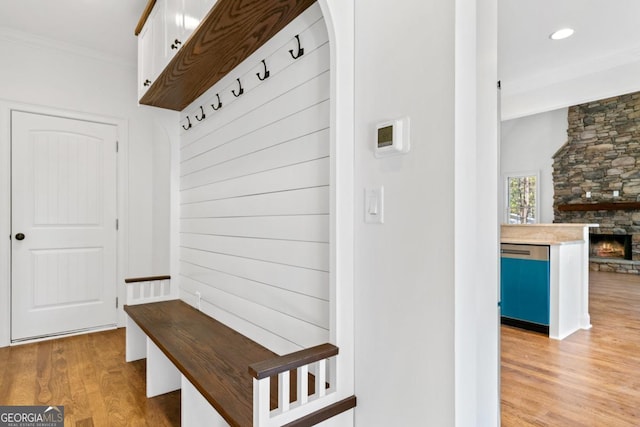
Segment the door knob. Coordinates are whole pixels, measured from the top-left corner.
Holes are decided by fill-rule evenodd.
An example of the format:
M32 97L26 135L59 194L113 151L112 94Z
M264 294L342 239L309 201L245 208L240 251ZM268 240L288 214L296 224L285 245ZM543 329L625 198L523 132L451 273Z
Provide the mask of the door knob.
M18 233L15 235L15 239L20 241L24 240L25 236L23 233Z

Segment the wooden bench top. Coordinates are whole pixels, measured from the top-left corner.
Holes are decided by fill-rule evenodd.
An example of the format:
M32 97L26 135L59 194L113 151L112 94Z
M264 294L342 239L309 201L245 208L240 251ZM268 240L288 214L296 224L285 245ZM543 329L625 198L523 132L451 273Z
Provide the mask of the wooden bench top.
M125 311L130 317L162 351L230 425L244 427L253 425L253 378L247 369L251 365L275 357L275 353L194 308L180 300L165 301L124 307Z

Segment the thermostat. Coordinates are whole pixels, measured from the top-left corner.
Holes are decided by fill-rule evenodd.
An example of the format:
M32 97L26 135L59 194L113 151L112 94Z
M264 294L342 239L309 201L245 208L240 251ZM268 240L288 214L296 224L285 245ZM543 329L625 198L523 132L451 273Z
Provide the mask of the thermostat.
M375 156L379 158L391 155L408 153L410 148L409 131L409 117L376 124L376 144L374 150Z

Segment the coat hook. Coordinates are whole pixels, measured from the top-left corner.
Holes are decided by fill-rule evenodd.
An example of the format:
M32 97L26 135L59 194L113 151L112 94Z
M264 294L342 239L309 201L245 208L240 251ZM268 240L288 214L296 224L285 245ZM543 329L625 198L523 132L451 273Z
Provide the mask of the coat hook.
M263 58L262 63L264 67L264 72L262 77L260 74L261 73L256 73L257 76L260 81L263 81L270 77L270 72L267 68L265 60Z
M239 86L239 90L237 94L235 90L232 90L233 95L236 97L238 97L244 93L244 88L243 90L242 85L240 80L238 77L237 81Z
M289 52L293 58L293 59L297 59L303 55L304 55L304 48L302 48L300 42L299 35L296 35L295 38L297 40L298 50L297 54L294 54L293 49L289 50Z
M211 105L214 111L215 111L219 110L222 106L222 105L219 94L216 94L218 103L217 106L214 106L212 103Z
M204 110L202 106L200 106L201 112L201 117L198 117L197 113L195 116L195 118L199 121L201 121L205 119L206 117Z
M185 130L189 130L192 126L192 122L191 124L189 116L185 117L187 118L188 125L187 126L183 125L182 124L182 128Z

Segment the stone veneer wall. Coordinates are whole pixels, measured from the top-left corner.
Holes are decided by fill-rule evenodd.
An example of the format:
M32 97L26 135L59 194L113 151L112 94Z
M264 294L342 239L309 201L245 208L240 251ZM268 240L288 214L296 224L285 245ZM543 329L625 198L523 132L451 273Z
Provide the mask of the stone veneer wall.
M568 142L553 156L554 208L554 222L585 223L596 223L601 225L592 232L603 234L630 234L634 237L632 241L633 261L640 261L640 211L633 210L587 211L558 211L559 204L640 201L640 92L569 107L568 117ZM613 197L613 190L619 191L619 197ZM591 191L591 199L586 198L586 191Z

